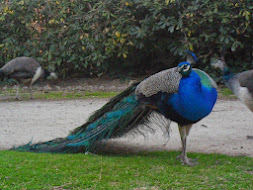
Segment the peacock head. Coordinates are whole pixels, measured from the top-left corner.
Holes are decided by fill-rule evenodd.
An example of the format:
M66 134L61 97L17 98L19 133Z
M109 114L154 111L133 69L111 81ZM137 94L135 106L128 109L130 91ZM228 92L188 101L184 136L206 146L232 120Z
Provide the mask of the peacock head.
M190 63L186 62L182 62L178 64L177 69L178 72L181 73L182 76L185 77L189 76L192 70L192 67Z
M44 71L44 78L47 79L51 80L52 79L56 80L58 78L56 74L56 73L48 71L46 68Z

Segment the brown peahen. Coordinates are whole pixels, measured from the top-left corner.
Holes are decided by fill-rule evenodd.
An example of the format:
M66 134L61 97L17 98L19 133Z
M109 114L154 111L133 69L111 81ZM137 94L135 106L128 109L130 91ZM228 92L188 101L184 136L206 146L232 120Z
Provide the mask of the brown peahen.
M35 58L25 57L18 57L14 59L13 59L4 65L0 70L0 78L2 81L5 77L9 79L15 79L17 82L18 87L15 98L19 100L20 99L19 94L19 92L20 84L27 85L30 93L30 97L33 98L31 90L32 86L38 79L42 78L44 79L49 78L56 79L57 77L55 73L42 68L39 62L34 59Z
M223 59L217 60L216 60L212 63L211 64L213 67L218 68L223 72L223 76L225 83L230 90L237 96L239 100L243 103L253 112L253 70L250 70L235 74L230 71L225 61L224 57L221 58Z

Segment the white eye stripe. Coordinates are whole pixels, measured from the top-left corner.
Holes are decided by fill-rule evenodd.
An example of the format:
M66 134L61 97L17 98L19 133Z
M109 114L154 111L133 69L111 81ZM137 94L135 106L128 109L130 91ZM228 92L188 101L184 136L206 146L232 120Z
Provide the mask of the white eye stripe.
M179 67L179 71L180 70L184 72L188 71L189 70L191 66L189 65L183 65Z
M190 69L190 65L187 65L185 69L182 70L184 71L188 71Z
M185 66L186 65L183 65L179 67L181 71L182 70L183 70Z

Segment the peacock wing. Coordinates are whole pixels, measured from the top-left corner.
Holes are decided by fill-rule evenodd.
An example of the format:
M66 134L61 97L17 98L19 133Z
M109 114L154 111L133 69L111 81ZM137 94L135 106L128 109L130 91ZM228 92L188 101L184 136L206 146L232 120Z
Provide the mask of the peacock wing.
M35 58L25 57L18 57L16 58L11 60L2 67L2 70L9 74L11 74L15 72L29 72L35 74L36 71L40 66L39 62L34 59Z
M159 93L160 92L172 93L176 93L178 90L179 85L182 75L178 72L176 67L173 68L169 69L157 73L153 75L152 75L141 82L140 82L136 88L135 93L137 97L140 96L150 97Z
M197 73L201 80L201 83L205 86L210 88L214 87L212 88L217 88L217 85L215 81L205 72L199 69L194 68L193 70L196 74Z
M19 79L28 79L33 77L34 73L24 72L15 72L10 75L12 77L10 78Z

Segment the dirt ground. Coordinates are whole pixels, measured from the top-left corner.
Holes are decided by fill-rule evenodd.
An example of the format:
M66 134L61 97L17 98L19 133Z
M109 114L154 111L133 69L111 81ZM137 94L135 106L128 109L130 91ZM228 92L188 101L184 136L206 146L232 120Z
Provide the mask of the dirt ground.
M12 101L0 101L0 149L8 149L14 146L22 145L32 141L33 143L50 140L59 137L65 137L70 131L84 123L91 113L98 109L109 100L105 99L62 100L53 101L39 100L34 100ZM213 111L210 115L194 125L190 133L187 146L189 152L212 153L217 153L237 156L242 155L253 157L253 119L252 114L243 104L236 100L218 100ZM108 146L111 151L128 152L166 150L180 150L181 146L179 133L176 124L172 122L171 129L170 138L167 144L163 132L158 129L156 134L149 134L146 139L141 135L129 136L110 141Z

